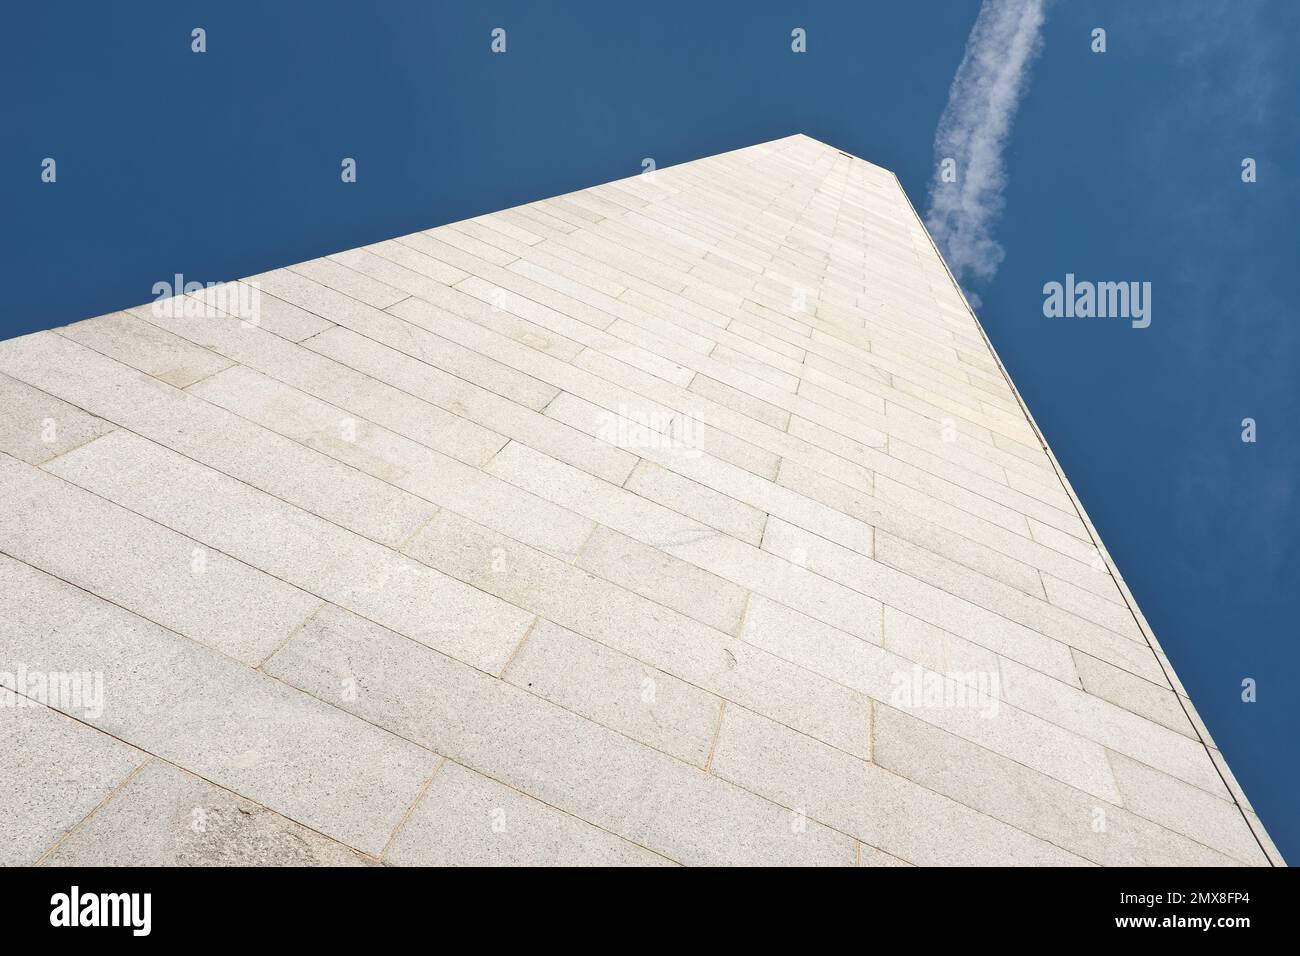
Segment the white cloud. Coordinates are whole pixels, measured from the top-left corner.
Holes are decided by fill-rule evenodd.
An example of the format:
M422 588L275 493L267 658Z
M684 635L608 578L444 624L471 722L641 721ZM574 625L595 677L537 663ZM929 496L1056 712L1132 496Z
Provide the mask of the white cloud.
M949 97L935 136L936 168L946 157L956 160L956 182L942 183L938 169L930 192L926 223L958 281L992 278L1004 256L1004 249L992 238L992 227L1003 209L1006 180L1003 154L1032 63L1040 49L1045 0L984 0L949 92Z

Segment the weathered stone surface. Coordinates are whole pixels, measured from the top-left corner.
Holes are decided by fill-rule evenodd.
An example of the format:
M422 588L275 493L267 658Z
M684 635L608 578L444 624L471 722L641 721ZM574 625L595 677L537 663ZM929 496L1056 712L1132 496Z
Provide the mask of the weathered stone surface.
M105 865L797 864L802 865L1282 865L1276 850L1195 711L892 173L800 135L293 265L166 303L120 303L124 310L0 344L0 522L0 686L0 792L0 862ZM47 692L72 670L103 681L102 707Z

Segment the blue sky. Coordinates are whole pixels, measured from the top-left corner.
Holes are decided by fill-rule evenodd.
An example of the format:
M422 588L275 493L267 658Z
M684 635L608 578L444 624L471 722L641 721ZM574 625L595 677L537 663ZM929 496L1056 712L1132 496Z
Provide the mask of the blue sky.
M314 3L11 4L0 29L1 336L18 335L145 302L159 279L225 280L635 173L649 156L661 167L801 131L894 170L921 209L934 172L934 131L980 4L973 2L678 3ZM993 279L971 283L983 323L1212 731L1284 853L1300 859L1297 675L1300 671L1300 529L1296 304L1288 288L1298 261L1300 64L1285 43L1300 35L1300 4L1151 0L1147 2L1050 3L1043 39L1006 152L1005 210L994 231L1007 256ZM1065 277L1152 282L1152 325L1043 317L1042 285ZM509 55L489 54L489 31L507 27ZM358 183L340 186L340 157L358 159ZM792 27L807 29L808 54L789 53ZM57 158L58 184L39 182L42 158ZM190 53L192 27L207 29L208 53ZM1259 182L1242 184L1239 164L1255 157ZM1240 701L1242 678L1258 680L1258 702ZM1090 31L1107 29L1107 53L1090 52ZM1242 418L1257 419L1258 442L1240 441Z

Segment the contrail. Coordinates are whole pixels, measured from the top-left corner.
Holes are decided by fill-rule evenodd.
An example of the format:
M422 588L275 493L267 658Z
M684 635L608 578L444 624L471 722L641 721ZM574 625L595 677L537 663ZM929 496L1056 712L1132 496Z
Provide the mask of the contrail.
M990 233L1003 208L1006 180L1003 153L1033 60L1041 46L1041 32L1044 21L1044 0L984 0L948 94L949 98L935 135L936 174L930 192L926 223L959 283L969 277L991 279L1005 255ZM943 182L945 158L955 160L955 181Z

